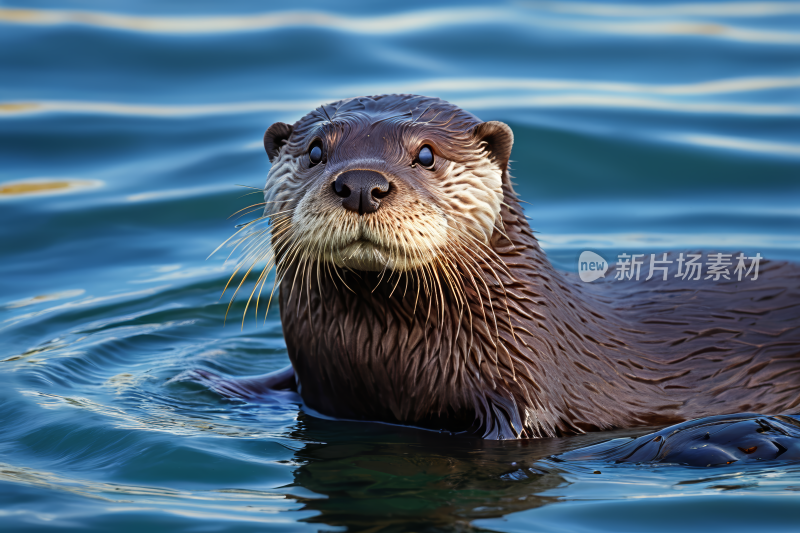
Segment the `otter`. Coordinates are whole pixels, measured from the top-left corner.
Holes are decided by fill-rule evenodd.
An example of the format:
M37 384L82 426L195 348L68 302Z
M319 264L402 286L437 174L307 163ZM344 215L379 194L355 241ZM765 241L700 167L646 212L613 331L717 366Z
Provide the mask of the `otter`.
M674 271L647 281L612 281L614 266L604 280L588 284L551 266L523 213L508 171L514 135L507 124L483 120L441 99L414 95L384 95L346 99L318 107L293 125L277 122L267 129L263 143L272 165L264 189L264 215L269 228L246 232L246 260L269 262L256 284L260 296L269 267L275 266L281 317L291 368L267 376L234 380L199 371L192 376L224 395L249 397L280 389L296 389L306 406L330 417L401 424L495 439L551 437L614 428L666 425L702 417L751 411L774 414L791 413L800 406L800 267L786 262L762 261L758 280L683 281Z

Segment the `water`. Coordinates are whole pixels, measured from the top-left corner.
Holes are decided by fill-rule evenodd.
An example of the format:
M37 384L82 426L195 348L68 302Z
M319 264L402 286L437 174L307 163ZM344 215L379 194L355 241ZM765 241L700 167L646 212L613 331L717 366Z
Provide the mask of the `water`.
M288 361L276 311L262 323L236 324L244 305L237 302L223 328L227 298L218 298L230 272L222 256L205 257L242 222L226 217L255 201L241 185L261 187L270 166L261 146L261 134L274 120L292 122L319 103L359 94L408 91L444 97L487 119L505 120L516 132L513 171L532 223L554 263L573 272L579 252L588 248L604 255L695 248L757 252L768 258L800 261L800 3L630 4L522 2L503 4L404 2L400 5L308 3L271 11L261 3L244 1L176 3L37 0L0 7L0 364L0 519L6 532L54 529L82 531L339 531L487 530L492 531L797 531L800 466L793 464L699 468L598 464L552 465L543 457L614 437L642 435L649 429L520 442L485 442L390 426L320 420L293 403L250 404L223 400L201 386L167 381L185 369L200 368L237 376L281 369Z

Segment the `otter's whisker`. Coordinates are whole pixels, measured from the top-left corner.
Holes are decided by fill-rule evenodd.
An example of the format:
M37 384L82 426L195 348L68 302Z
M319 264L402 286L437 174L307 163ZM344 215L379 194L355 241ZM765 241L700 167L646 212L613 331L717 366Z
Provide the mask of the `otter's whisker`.
M403 254L405 267L408 269L410 265L409 264L408 247L407 245L403 247ZM405 274L405 284L403 294L404 299L407 293L409 280L411 276ZM405 242L405 238L403 236L404 240Z
M239 213L248 209L265 205L267 204L264 202L259 202L261 203L254 204L238 210L229 216L228 219L232 218L234 216Z
M257 279L249 296L246 303L242 318L242 328L243 330L247 311L253 296L258 288L259 284L262 280L264 276L268 266L271 271L271 260L269 260L262 271ZM255 313L255 317L256 323L258 318L257 316L258 310L258 298L257 300ZM257 260L253 265L257 264Z
M466 264L465 265L459 254L452 253L450 258L454 260L456 267L461 274L462 278L461 288L463 295L469 319L470 333L468 345L465 355L465 364L473 345L474 337L472 307L469 301L466 290L466 286L463 282L463 277L466 276L473 285L477 293L479 294L479 290L472 273ZM481 357L480 351L478 354L478 367L480 367ZM481 306L482 311L484 311L482 304ZM485 320L485 311L484 313L484 322Z
M461 323L461 319L463 315L463 303L459 289L455 282L456 281L451 272L449 262L450 264L449 258L442 256L441 258L437 258L437 262L445 279L445 287L450 289L450 292L453 296L459 309L459 316L455 333L451 338L450 349L448 353L452 356L455 352L455 345L460 331ZM457 357L455 361L459 361ZM442 321L444 324L444 319Z
M323 286L320 271L320 266L324 261L325 268L328 274L328 279L332 278L330 271L330 262L325 259L331 256L331 259L333 254L332 245L332 234L334 230L334 226L331 225L328 229L325 238L322 243L317 245L318 254L317 255L317 281L320 292L320 296L324 297L322 288ZM328 248L332 249L329 253Z
M301 266L304 272L307 261L307 257L303 255L300 260L300 265L295 266L295 273L293 278L292 285L287 303L292 301L294 290L298 275L301 272ZM298 297L297 308L297 317L299 317L300 305L300 297ZM302 284L303 276L300 277L301 283L301 292L302 290Z
M402 277L400 270L398 268L397 275L397 280L392 288L389 294L389 298L391 298L400 282ZM394 245L393 255L397 258L397 252L399 249L399 245L396 235L393 235Z
M509 327L513 338L517 342L512 322L511 321L511 314L508 305L508 298L504 283L497 274L491 263L486 262L485 265L499 285L503 293L503 302L504 304ZM502 264L501 269L503 273L508 275L505 264L496 255L496 253L478 240L463 232L460 232L461 235L471 238L473 242L479 245L478 252L483 255L485 259L493 259L484 251L488 248ZM512 280L513 282L513 277L509 275Z
M248 228L253 224L257 222L266 218L271 218L276 215L265 215L251 221L244 225L230 237L217 247L208 257L209 258L215 254L220 249L229 242L241 232ZM248 235L237 241L240 243L250 238ZM228 255L228 259L233 252L233 251ZM291 210L285 210L290 212Z
M420 291L422 284L420 277L420 269L417 268L413 270L416 280L416 289L417 287L414 305L413 309L412 314L416 314L416 309L419 301ZM416 252L415 249L412 249L412 256L416 256Z
M513 274L509 271L507 266L504 262L490 246L466 232L459 229L455 228L459 235L468 239L474 244L479 247L479 251L483 253L485 258L490 260L511 280L515 280Z
M224 325L226 322L227 314L228 314L237 294L239 290L242 286L250 273L257 263L255 260L253 263L244 275L236 290L235 290L227 307L224 320ZM242 329L244 325L243 323Z
M494 308L493 297L492 299L491 291L480 271L480 266L472 257L468 257L468 261L474 265L476 269L476 275L472 278L477 277L485 288L489 307L492 317L492 321L495 331L495 338L499 341L500 337L498 324ZM484 266L488 267L490 271L493 271L492 267L488 264ZM497 342L492 341L493 346L497 349ZM466 250L465 249L462 244L462 250Z
M209 255L206 259L210 258L212 256L220 249L238 234L243 231L256 222L264 219L269 217L263 216L249 222L243 226L221 244L213 251Z
M252 207L250 210L243 213L237 216L234 220L238 220L243 217L254 212L262 211L263 208L259 206L250 206ZM235 215L232 215L227 218L229 219L231 218Z
M271 306L271 303L274 297L276 288L281 284L285 276L280 273L281 265L276 264L275 270L276 270L275 276L273 281L273 285L271 290L267 305L267 308L265 312L265 317L264 321L266 322L267 315Z
M389 261L388 257L380 273L377 281L371 292L372 292L373 294L380 284L388 268L389 262Z
M264 192L265 190L265 188L260 188L252 186L245 185L239 184L235 184L235 186L252 189L256 190L254 191L259 191Z
M285 257L285 249L287 246L291 246L291 241L287 238L277 244L274 252L275 262L275 276L273 282L273 284L265 313L265 323L276 289L284 277L281 273L283 261L280 260L279 257ZM262 285L262 290L264 285L265 281ZM285 268L283 268L284 272Z
M439 259L434 256L433 259L434 263L433 267L433 271L435 275L435 279L439 292L441 305L440 309L441 315L440 326L440 330L443 326L444 322L445 304L444 297L445 297L443 289L440 278L440 270Z
M276 238L274 230L276 226L279 228L283 225L283 220L278 223L273 225L269 228L259 231L241 239L228 257L229 258L240 244L249 238L260 236L269 231L273 234L271 237L263 241L251 241L245 249L245 254L239 262L242 263L247 263L254 257L262 255L262 249L266 247L268 251L271 246L270 243ZM284 231L284 229L279 229L278 236Z
M503 298L502 302L505 309L508 326L514 342L518 344L518 340L516 336L512 322L510 309L508 303L508 294L505 285L493 267L487 263L489 270L494 278L497 282L503 294ZM481 250L481 253L486 257L485 251ZM511 281L515 281L513 277ZM506 272L501 270L504 274Z
M256 190L258 191L254 191L246 193L236 198L239 199L240 199L250 195L257 194L261 194L263 197L263 190Z
M272 240L268 247L267 252L263 257L269 257L267 264L262 272L262 275L256 283L257 287L260 280L261 286L257 297L256 308L256 320L260 301L260 297L269 274L275 267L277 276L278 259L278 255L286 244L287 240L282 240L273 235ZM269 307L265 313L265 321L266 319L266 313L268 313ZM283 230L288 232L288 228Z
M489 321L486 312L486 306L484 302L481 289L475 278L479 278L480 282L486 290L487 294L488 304L495 327L495 338L489 337L488 341L494 349L495 355L493 362L496 368L499 362L499 357L497 345L500 339L490 291L484 280L479 267L471 257L465 254L465 250L460 242L457 246L461 251L460 255L473 263L473 266L462 260L460 264L467 272L476 294L483 319L483 323L488 325ZM479 363L481 355L479 352Z
M499 233L512 245L512 249L516 250L516 247L511 239L507 234L505 230L504 223L501 217L498 218L500 225L498 226L496 222L493 228Z
M429 277L430 283L430 288L431 288L428 300L428 308L426 316L426 326L430 320L430 316L432 305L436 300L435 287L434 283L433 276L430 265L426 262L423 266L426 277Z
M247 235L238 240L233 248L226 258L225 261L226 264L239 247L241 245L247 241L254 239L264 233L268 231L268 229L264 229ZM245 259L244 262L248 262Z
M311 277L311 273L313 270L312 261L313 260L309 259L309 263L308 276L306 280L306 293L307 301L306 306L308 317L310 329L312 334L314 333L314 325L311 314L311 297L310 293ZM305 274L305 268L304 270L304 276ZM302 284L301 286L301 292L302 290Z
M262 272L261 281L261 285L256 298L255 319L257 323L258 317L258 311L262 292L267 280L269 275L272 271L275 266L273 257ZM269 308L265 312L265 322L266 320ZM255 285L258 286L258 281Z
M469 280L471 281L477 296L479 305L483 313L483 318L486 323L487 320L485 308L480 289L475 278L478 276L487 292L487 297L491 298L489 289L485 282L480 274L480 270L474 271L470 265L462 261L462 266L466 268L469 274ZM477 264L469 255L468 250L464 248L460 242L455 245L457 245L461 254L466 258L468 258L477 268Z

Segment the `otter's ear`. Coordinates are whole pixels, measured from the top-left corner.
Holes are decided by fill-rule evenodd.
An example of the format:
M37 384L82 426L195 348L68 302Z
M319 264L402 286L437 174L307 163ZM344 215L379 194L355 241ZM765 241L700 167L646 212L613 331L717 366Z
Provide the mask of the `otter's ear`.
M510 127L503 122L495 121L490 121L479 124L473 129L473 133L477 142L486 142L488 150L492 159L500 168L505 173L507 169L513 143L513 133Z
M265 133L263 141L265 149L270 161L273 162L278 156L282 147L286 142L290 136L293 130L293 127L283 122L276 122L269 127Z

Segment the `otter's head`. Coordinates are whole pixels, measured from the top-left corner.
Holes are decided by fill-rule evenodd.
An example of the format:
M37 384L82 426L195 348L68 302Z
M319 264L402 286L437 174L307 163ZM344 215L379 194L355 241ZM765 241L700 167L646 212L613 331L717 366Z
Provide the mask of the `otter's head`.
M509 127L501 122L483 122L456 106L436 98L407 95L386 95L348 99L321 106L293 125L277 122L266 131L263 142L272 165L265 188L266 216L271 219L271 235L277 263L305 261L327 263L354 270L403 272L443 265L453 249L468 250L487 245L499 219L513 135Z

